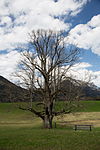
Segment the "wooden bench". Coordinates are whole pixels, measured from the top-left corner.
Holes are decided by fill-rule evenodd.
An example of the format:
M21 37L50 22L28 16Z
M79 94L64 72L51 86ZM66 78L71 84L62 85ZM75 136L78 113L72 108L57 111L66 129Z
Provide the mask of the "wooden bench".
M75 125L75 131L78 130L88 130L92 131L92 125Z

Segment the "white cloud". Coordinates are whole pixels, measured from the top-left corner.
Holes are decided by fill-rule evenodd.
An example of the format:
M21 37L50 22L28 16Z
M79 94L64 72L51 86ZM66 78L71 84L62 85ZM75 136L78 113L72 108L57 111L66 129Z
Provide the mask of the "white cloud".
M76 13L76 11L81 9L83 5L87 3L87 1L90 1L88 0L81 0L77 1L73 0L60 0L57 2L52 1L54 0L33 0L35 1L29 0L8 0L9 6L8 4L9 8L9 9L13 14L18 15L20 11L21 12L31 13L29 12L33 11L35 15L37 13L44 14L52 15L54 16L63 15L67 13L72 12L73 14L74 10Z
M27 41L27 34L33 29L43 28L46 29L56 29L54 30L63 29L67 30L70 28L70 24L65 23L61 18L61 16L66 15L67 18L68 14L70 16L74 16L78 14L82 9L85 4L91 0L60 0L57 2L52 1L54 0L0 0L0 50L5 50L3 49L11 50L9 53L0 55L0 74L9 79L10 79L11 73L15 72L17 62L19 59L19 53L16 51L12 51L13 47L14 49L18 43L26 43ZM91 48L94 53L100 54L100 37L99 39L100 31L100 15L94 17L85 25L79 25L72 29L70 33L71 34L70 39L72 41L79 44L77 45L82 48ZM80 78L88 69L91 65L87 63L81 63L80 65L76 66L76 70L74 70L74 74L78 77ZM99 71L95 72L91 71L94 75L97 75L97 79L95 81L96 85L100 85L100 73ZM76 73L78 69L79 75L79 77Z
M80 63L79 63L72 67L68 73L69 76L71 76L76 79L88 82L88 81L93 82L96 86L100 87L100 71L94 71L90 70L89 66L90 67L92 67L92 65L88 63L84 62Z
M1 24L2 25L7 24L8 25L12 23L10 22L12 22L10 17L6 16L4 17L2 17L0 25Z
M52 1L54 0L1 0L0 3L0 25L2 25L2 27L0 27L0 50L7 49L13 49L15 44L19 42L26 43L27 39L26 37L28 32L32 30L33 29L43 28L45 29L64 30L65 28L66 32L70 27L70 24L65 23L61 18L62 15L66 15L67 18L68 13L70 16L75 15L80 12L82 8L89 0L81 0L77 1L73 0L60 0L57 2ZM20 27L15 27L18 26Z
M96 15L98 16L95 16L91 19L92 20L88 22L88 25L92 27L100 27L100 15Z
M11 30L13 31L6 34L3 34L0 39L0 46L1 50L8 49L6 50L11 50L17 47L18 47L19 44L22 44L27 43L28 39L27 40L29 29L27 27L17 26L15 27ZM1 35L3 31L1 29Z
M72 43L76 44L78 47L86 49L91 49L93 53L100 55L100 15L96 15L98 16L94 16L87 24L80 24L78 25L70 31L69 41Z
M0 54L0 75L4 76L5 78L10 79L11 78L11 74L15 72L17 64L17 62L18 62L20 58L20 54L16 51L12 51L12 52L5 54Z
M79 79L77 80L88 81L89 79L89 77L91 73L92 72L87 69L90 67L92 67L92 65L88 63L84 62L80 63L75 64L70 70L69 69L68 75L72 76L74 78ZM93 73L92 74L93 76Z
M94 74L96 77L97 78L92 81L96 84L94 85L97 85L99 88L100 86L100 71L96 71L95 73L94 71Z

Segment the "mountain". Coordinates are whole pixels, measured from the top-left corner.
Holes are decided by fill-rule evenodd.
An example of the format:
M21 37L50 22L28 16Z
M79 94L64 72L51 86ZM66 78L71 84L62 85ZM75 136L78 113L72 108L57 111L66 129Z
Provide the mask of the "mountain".
M72 78L68 78L66 79L62 82L60 96L59 94L59 99L62 99L63 101L64 97L64 96L73 99L78 96L79 96L81 100L100 100L100 88L99 88L92 83L90 83L84 82L80 80L76 80Z
M28 91L16 85L4 78L5 77L0 76L0 102L9 102L24 101L25 100L23 96L24 93L28 93L26 92Z
M93 84L90 84L86 86L83 88L84 97L88 100L88 99L93 100L91 99L96 100L100 100L100 88L99 88Z
M25 89L19 86L18 86L4 78L5 77L0 76L0 102L13 102L24 101L28 101L29 99L29 95L27 94L29 94L28 90ZM75 81L74 79L70 79L72 80L67 80L63 81L62 86L62 88L60 88L64 91L63 95L61 92L60 95L60 99L64 100L64 95L68 95L69 91L69 87L71 87L72 92L70 92L75 94L75 90L78 90L82 88L82 93L83 91L82 98L84 100L100 100L100 89L95 86L92 84L87 85L83 87L78 87L78 86ZM34 100L36 101L40 100L40 94L39 89L33 96Z

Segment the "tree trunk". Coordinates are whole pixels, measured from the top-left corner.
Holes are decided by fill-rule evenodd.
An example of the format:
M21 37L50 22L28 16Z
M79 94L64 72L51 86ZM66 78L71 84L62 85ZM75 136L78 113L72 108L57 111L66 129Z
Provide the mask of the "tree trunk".
M44 118L43 122L44 126L44 128L48 128L48 129L52 128L52 117L51 116L47 116L47 114Z

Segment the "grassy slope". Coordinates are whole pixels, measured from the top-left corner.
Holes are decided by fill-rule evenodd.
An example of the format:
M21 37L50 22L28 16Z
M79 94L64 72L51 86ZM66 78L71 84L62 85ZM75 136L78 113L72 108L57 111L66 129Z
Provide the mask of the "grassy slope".
M37 118L31 113L26 111L19 110L16 106L16 104L2 103L0 103L0 150L48 150L95 150L99 150L100 144L100 128L93 129L93 131L92 132L88 131L76 131L76 132L70 128L60 128L59 125L57 129L49 130L41 129L41 121ZM96 101L90 102L86 101L88 102L82 102L83 104L87 106L81 109L84 109L80 111L91 112L95 111L95 112L99 113L100 109L100 101Z
M84 112L100 112L100 101L81 101L80 103L80 107L76 109L78 110L75 111ZM64 105L64 102L60 101L62 102L57 102L56 107L58 109Z
M9 122L10 124L10 122L14 123L15 122L16 123L21 122L25 122L26 121L27 122L33 119L34 116L32 115L33 114L27 111L25 111L18 109L18 107L16 103L0 103L0 122Z
M100 112L100 101L84 101L82 102L83 106L83 109L79 111L83 112L81 111L86 112Z

